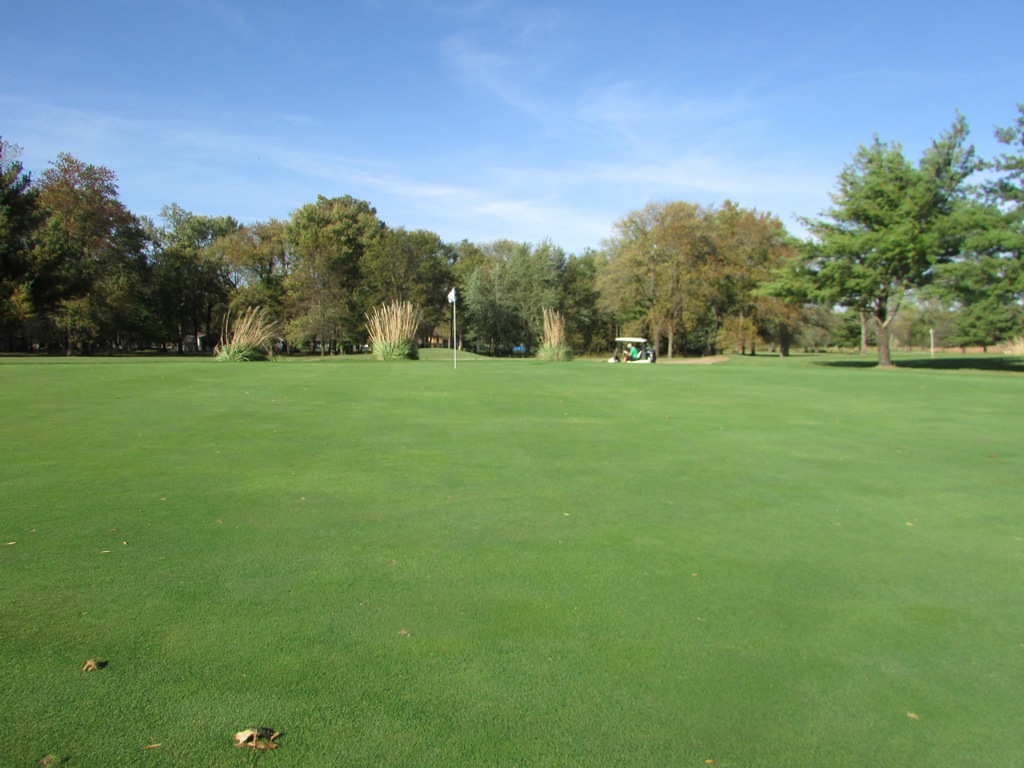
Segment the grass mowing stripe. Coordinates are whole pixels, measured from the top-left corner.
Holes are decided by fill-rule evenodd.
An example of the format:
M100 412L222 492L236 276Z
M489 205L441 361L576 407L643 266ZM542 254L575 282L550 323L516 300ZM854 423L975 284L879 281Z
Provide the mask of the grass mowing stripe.
M17 543L0 549L0 649L11 662L3 673L0 722L14 765L58 753L82 765L233 765L264 757L232 751L229 735L247 725L273 725L287 732L273 758L280 765L705 765L1012 765L1022 758L1016 705L1024 660L1018 621L1023 547L1016 480L1021 464L1018 378L1009 375L870 371L760 358L707 367L502 362L371 364L341 360L231 366L195 360L0 366L5 462L0 538ZM90 656L111 661L98 674L77 672Z

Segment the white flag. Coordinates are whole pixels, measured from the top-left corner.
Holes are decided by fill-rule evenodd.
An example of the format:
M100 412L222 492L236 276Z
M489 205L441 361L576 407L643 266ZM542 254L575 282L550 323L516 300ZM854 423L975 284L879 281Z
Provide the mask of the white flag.
M447 296L448 303L452 304L456 302L456 289L453 287Z

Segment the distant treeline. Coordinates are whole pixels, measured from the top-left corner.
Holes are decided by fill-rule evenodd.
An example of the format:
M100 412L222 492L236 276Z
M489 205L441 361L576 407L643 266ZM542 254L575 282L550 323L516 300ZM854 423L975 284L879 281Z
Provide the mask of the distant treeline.
M296 209L288 219L243 224L232 217L197 215L171 203L162 209L159 222L132 214L120 201L114 172L61 153L36 180L23 170L17 147L0 139L0 352L41 351L88 354L155 349L180 353L213 351L228 318L258 305L275 318L282 331L278 349L323 354L362 350L367 342L366 315L385 301L409 301L421 311L420 344L450 345L450 289L456 288L460 346L487 354L533 353L542 339L544 309L561 312L568 343L577 354L606 352L616 335L645 335L656 343L662 355L771 351L876 345L881 363L888 365L890 346L986 346L1021 334L1024 228L1024 106L1019 106L1016 123L995 133L1008 152L990 160L976 157L962 116L914 163L905 158L901 145L878 140L860 147L839 175L831 209L802 221L811 237L797 240L774 214L744 208L730 200L711 207L684 202L653 203L621 218L601 247L570 255L553 242L446 243L434 232L387 226L370 203L350 197L319 198Z

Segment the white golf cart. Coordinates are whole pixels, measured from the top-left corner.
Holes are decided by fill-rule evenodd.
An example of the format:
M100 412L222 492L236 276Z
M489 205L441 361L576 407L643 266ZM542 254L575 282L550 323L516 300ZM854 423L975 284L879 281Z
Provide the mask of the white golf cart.
M656 351L646 338L638 337L616 337L616 349L608 363L616 363L620 362L650 364L656 361Z

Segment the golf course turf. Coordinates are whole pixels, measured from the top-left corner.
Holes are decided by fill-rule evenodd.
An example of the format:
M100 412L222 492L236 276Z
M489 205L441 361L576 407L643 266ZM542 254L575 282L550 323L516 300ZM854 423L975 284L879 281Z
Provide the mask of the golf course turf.
M1022 374L934 367L864 368L852 357L742 358L704 367L467 359L378 364L365 357L231 364L202 359L0 359L0 765L34 766L48 756L69 766L590 766L625 767L1024 766L1024 546ZM233 748L233 734L253 726L281 731L274 751Z

